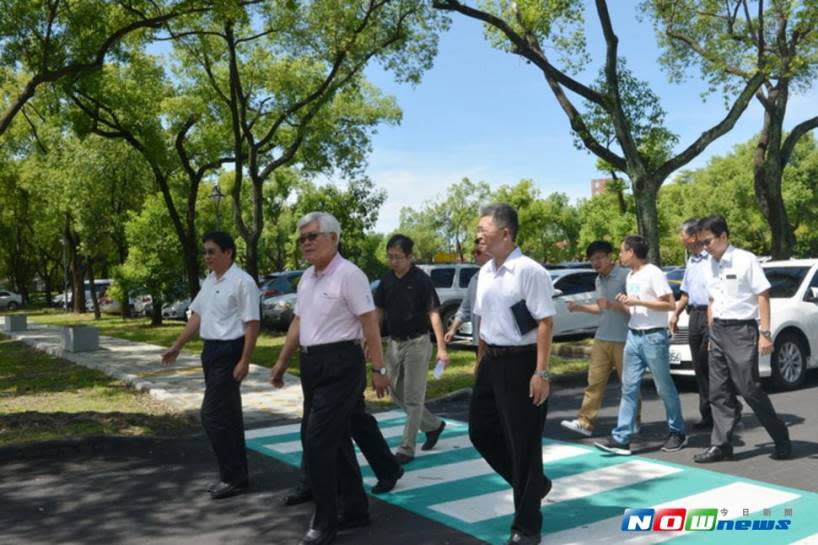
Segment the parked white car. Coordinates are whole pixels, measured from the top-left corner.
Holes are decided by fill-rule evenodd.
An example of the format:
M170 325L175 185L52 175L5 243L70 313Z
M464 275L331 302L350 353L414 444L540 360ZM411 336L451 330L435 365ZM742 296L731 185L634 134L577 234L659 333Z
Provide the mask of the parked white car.
M12 311L17 309L22 306L22 298L20 295L10 291L2 289L0 289L0 310L8 310Z
M776 388L788 390L800 387L804 382L807 369L818 367L818 259L803 259L801 260L769 261L761 264L770 283L771 317L770 328L773 336L774 348L772 356L759 356L759 376L771 377ZM670 354L672 375L693 376L694 372L688 343L687 316L686 311L679 319L679 331L671 339Z
M162 317L168 319L187 320L187 315L186 313L191 302L191 298L184 298L165 305L162 308Z

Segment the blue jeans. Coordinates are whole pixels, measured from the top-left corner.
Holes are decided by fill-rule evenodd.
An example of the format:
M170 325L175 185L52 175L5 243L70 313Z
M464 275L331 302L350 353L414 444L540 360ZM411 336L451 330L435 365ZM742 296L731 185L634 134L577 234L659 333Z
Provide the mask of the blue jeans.
M646 369L650 369L656 389L665 406L668 424L671 432L685 434L685 427L678 393L670 374L669 359L669 343L667 331L663 329L641 335L629 330L625 344L620 403L617 426L612 432L613 438L618 442L624 444L629 443L636 419L642 379Z

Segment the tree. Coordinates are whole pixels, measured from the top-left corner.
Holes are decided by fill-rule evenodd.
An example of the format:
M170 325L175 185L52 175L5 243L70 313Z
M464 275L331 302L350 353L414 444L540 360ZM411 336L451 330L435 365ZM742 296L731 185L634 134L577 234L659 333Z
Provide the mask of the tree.
M126 287L135 286L145 290L151 295L153 308L151 325L160 325L162 321L161 309L164 302L169 302L179 296L179 288L182 280L180 273L183 269L179 241L169 222L169 217L161 193L149 196L139 214L131 213L126 228L129 251L128 258L118 271L117 276L122 278ZM123 308L129 304L128 289L123 289Z
M809 89L818 75L818 4L812 0L772 1L767 6L763 0L647 0L643 5L653 17L665 52L663 62L676 80L681 80L692 66L697 66L714 91L719 87L728 93L763 74L763 85L756 91L756 98L763 107L763 123L753 156L755 196L772 232L772 257L789 258L794 251L796 242L782 194L782 176L800 138L818 126L818 115L799 121L785 137L784 122L790 97L793 92Z
M459 261L465 262L465 243L473 238L481 205L485 205L490 193L490 186L485 182L473 182L467 178L463 178L460 182L449 185L446 191L446 196L434 206L433 213L435 225L449 248L453 249Z
M91 133L110 139L121 140L141 155L152 175L156 190L161 192L169 217L180 243L189 294L191 298L198 292L200 273L199 249L200 245L196 223L199 190L206 177L213 174L224 164L232 162L226 128L218 113L194 89L172 85L156 59L139 53L132 53L128 64L109 64L100 73L70 88L69 94L79 113L75 118L76 129L81 134Z
M437 228L437 212L433 203L427 203L419 211L409 207L402 207L399 216L399 225L397 231L411 238L414 242L414 255L418 261L431 263L437 253L450 249L449 245Z
M588 62L582 13L584 2L577 0L546 2L539 0L488 0L482 3L483 9L472 7L457 0L433 0L438 9L456 12L484 23L489 39L494 46L520 56L541 70L551 91L570 121L571 127L586 148L618 170L627 173L635 198L639 232L647 237L651 248L649 257L652 262L660 263L657 200L659 188L669 175L692 160L717 138L730 130L746 107L763 80L762 73L755 74L744 86L727 113L720 121L705 131L681 152L656 164L655 155L637 137L627 117L618 54L619 39L614 31L606 0L594 0L596 12L606 46L604 70L605 86L600 89L582 83L569 74ZM598 106L606 113L614 130L618 152L610 149L600 142L589 127L589 118L577 109L566 90ZM565 68L557 68L546 53L550 48L557 51Z
M385 97L364 78L363 69L376 60L403 81L418 82L421 72L430 66L436 49L437 33L444 21L426 3L412 0L319 0L306 3L275 1L248 8L223 10L204 20L197 29L185 32L171 31L184 55L187 77L211 88L210 104L221 109L222 114L230 123L235 168L231 194L234 222L247 248L247 270L252 276L258 273L258 243L263 232L264 186L277 169L295 165L306 174L327 173L338 169L350 178L359 175L364 164L371 131L381 122L397 123L400 114L393 100ZM248 215L242 208L242 193L248 181L254 201Z
M84 0L80 2L62 2L58 0L4 0L0 9L0 83L5 79L11 80L15 83L2 94L2 109L0 113L0 137L4 134L12 122L42 85L79 77L100 70L108 55L122 53L120 47L125 40L137 41L146 37L145 30L158 28L174 18L203 12L210 8L207 2L195 0L169 1L145 0Z

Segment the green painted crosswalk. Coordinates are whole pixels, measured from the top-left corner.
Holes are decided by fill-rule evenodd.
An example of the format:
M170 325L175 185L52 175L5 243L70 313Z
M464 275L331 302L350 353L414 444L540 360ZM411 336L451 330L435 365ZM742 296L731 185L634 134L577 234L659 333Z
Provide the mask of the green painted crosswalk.
M542 508L544 517L543 544L646 544L672 541L674 545L722 544L818 544L818 494L639 456L621 457L608 455L586 445L543 439L543 464L554 485ZM378 498L419 515L442 523L491 544L505 544L513 514L513 499L508 485L492 471L470 444L465 423L447 419L447 428L434 450L419 453L393 491ZM787 530L642 531L629 533L621 530L625 508L661 508L712 508L720 510L719 520L791 519ZM247 431L248 448L295 466L301 462L300 435L296 424ZM404 421L402 413L391 411L375 415L391 447L397 446ZM363 456L359 455L363 476L368 485L374 484L375 479Z

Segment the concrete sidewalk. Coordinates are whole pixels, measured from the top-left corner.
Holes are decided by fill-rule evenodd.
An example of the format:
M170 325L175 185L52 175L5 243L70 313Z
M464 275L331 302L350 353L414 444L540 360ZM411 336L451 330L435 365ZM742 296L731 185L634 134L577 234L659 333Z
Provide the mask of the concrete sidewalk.
M173 367L161 366L161 354L166 348L154 345L105 336L99 336L99 350L75 353L61 349L61 327L47 326L28 320L28 330L20 332L4 332L9 336L50 354L89 368L96 369L125 382L184 413L189 413L197 419L204 393L204 380L199 356L187 353L181 353ZM279 390L273 388L269 383L270 369L251 363L249 372L242 385L242 398L245 422L250 425L256 422L268 422L282 418L301 418L303 398L299 378L290 374L285 375L285 387Z

